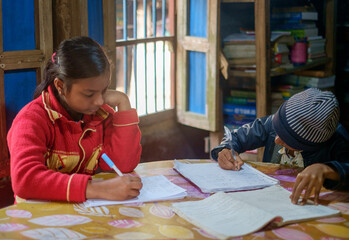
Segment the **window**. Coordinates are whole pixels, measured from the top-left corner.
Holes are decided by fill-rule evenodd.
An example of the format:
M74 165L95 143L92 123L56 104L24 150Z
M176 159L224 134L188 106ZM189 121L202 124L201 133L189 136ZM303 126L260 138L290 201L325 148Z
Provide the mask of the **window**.
M136 108L140 116L158 112L173 108L174 104L174 92L173 75L174 55L173 50L174 36L174 1L168 0L116 0L116 7L116 89L125 92L129 96L132 107Z

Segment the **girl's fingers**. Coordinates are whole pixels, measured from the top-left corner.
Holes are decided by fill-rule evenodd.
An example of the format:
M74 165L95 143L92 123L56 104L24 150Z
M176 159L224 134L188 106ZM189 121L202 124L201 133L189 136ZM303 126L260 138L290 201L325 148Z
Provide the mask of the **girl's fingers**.
M298 201L302 192L305 187L305 183L303 182L301 177L297 177L296 182L294 186L293 191L291 197L292 197L291 200L293 204L298 204Z
M307 201L307 200L311 194L312 191L314 187L313 184L314 186L314 181L311 181L306 188L306 190L303 196L303 198L300 204L303 205L305 205Z
M319 184L315 186L314 199L315 206L316 205L318 205L319 201L319 197L322 186L322 184Z

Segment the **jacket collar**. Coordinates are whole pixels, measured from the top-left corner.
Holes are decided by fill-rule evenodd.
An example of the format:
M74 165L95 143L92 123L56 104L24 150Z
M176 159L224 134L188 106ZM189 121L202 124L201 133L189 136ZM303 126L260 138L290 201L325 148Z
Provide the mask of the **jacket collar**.
M51 86L49 86L47 91L42 91L42 99L44 107L52 123L55 123L56 120L62 118L66 119L69 121L73 121L71 117L55 96L53 90ZM108 107L107 105L103 105L94 115L84 115L84 116L82 120L86 123L91 123L92 125L96 125L107 118L108 118L109 114L108 110L107 112Z

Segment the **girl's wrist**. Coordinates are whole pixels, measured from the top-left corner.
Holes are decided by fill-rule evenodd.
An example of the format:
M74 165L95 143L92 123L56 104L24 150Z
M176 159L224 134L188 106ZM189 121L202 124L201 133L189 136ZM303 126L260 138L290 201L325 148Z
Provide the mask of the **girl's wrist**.
M96 182L92 181L94 180L89 180L87 184L86 191L86 199L94 199L99 198L98 191L98 187L96 187Z
M337 181L340 179L339 173L334 169L330 166L326 164L323 164L324 171L324 175L326 179L329 179Z
M125 93L114 90L108 90L107 94L106 92L105 103L113 107L118 109L118 111L127 111L131 109L131 105L128 97Z

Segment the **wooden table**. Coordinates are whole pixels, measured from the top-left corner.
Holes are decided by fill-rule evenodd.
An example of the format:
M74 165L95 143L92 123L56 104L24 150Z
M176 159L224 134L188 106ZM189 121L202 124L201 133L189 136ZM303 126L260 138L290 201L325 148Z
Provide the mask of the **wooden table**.
M170 208L172 200L148 203L117 205L87 208L81 203L42 202L36 203L21 203L0 209L0 239L132 239L215 239L201 229L187 222L173 213ZM322 188L321 203L340 210L342 216L322 219L285 226L281 228L266 228L259 232L235 239L310 239L329 240L349 238L349 192L333 192ZM203 193L173 170L173 162L169 160L156 162L143 163L138 166L133 174L141 176L164 175L172 182L188 190L188 197L177 201L193 200L208 197L208 195ZM291 191L298 170L286 168L277 164L259 163L251 163L251 165L267 174L280 180L282 186ZM98 173L93 179L101 178L105 179L113 177L114 173ZM207 162L210 160L189 160L197 162Z

